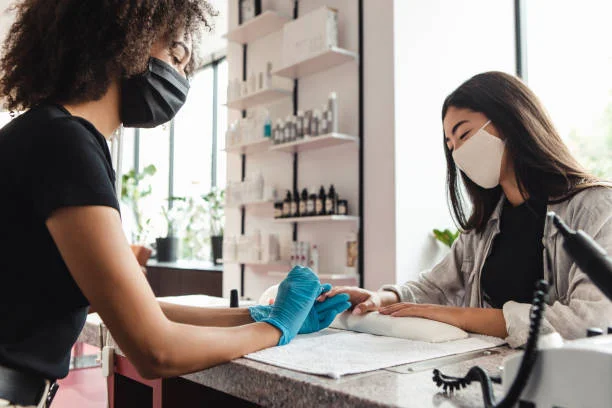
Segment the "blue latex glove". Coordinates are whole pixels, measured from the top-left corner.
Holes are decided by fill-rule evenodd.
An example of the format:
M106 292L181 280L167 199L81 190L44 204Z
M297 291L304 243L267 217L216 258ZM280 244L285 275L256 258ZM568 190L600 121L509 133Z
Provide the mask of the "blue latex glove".
M344 292L333 297L325 299L323 302L315 302L311 310L298 333L303 334L313 333L327 328L333 321L338 314L343 312L348 309L351 305L349 301L350 296ZM324 293L330 290L332 286L329 283L321 286L321 293Z
M315 302L304 322L300 328L297 334L304 334L313 333L327 328L333 321L338 314L348 309L351 305L348 294L343 293L337 295L322 302ZM272 306L270 305L258 305L249 307L249 311L253 320L258 322L269 316ZM329 284L321 285L320 292L324 293L330 290L332 286Z
M321 285L317 276L308 268L296 266L292 269L288 275L280 284L275 302L271 307L269 315L261 320L278 328L282 333L278 345L284 345L290 342L297 334L308 315L316 299L322 291Z

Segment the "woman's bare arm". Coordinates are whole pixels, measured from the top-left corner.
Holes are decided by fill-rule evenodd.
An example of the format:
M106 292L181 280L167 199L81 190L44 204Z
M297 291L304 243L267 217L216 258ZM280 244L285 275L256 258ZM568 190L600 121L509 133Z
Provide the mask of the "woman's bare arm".
M201 326L224 327L239 326L252 323L254 322L247 308L216 308L198 307L179 305L160 301L159 303L165 316L170 320L179 323Z
M145 378L172 376L203 369L264 348L276 345L281 335L280 330L266 323L256 323L230 328L219 328L201 327L173 322L163 312L132 253L123 233L118 212L110 207L93 206L63 208L54 212L46 223L49 231L78 286L108 326L119 346Z

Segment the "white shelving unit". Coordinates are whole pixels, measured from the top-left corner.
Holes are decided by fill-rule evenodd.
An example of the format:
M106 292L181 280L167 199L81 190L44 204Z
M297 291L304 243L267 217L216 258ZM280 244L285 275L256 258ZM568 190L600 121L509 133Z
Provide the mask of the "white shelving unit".
M327 216L319 216L303 217L283 218L279 218L274 220L274 222L279 223L311 223L334 222L350 222L359 223L359 217L355 216L337 215L329 215Z
M241 25L229 32L224 36L228 41L240 44L246 44L268 35L281 29L285 23L291 21L291 18L282 15L273 11L268 10Z
M292 95L292 89L272 88L255 92L242 98L229 101L226 106L231 109L240 110L245 110L263 104L267 104Z
M349 62L358 60L358 54L348 50L336 47L333 47L313 57L295 64L282 68L272 74L278 76L295 79L304 77L327 70L333 67Z
M251 154L260 153L268 151L271 144L270 138L264 138L251 142L237 144L224 148L225 152L230 153L247 154Z
M353 143L358 146L359 140L357 137L338 133L332 133L318 136L309 136L297 141L270 146L270 151L280 151L289 153L302 152L327 148L349 143Z

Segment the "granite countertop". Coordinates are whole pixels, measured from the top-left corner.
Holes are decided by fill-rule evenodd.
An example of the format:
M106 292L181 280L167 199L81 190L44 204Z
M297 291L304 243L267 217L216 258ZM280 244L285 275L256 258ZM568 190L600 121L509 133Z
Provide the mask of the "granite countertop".
M178 260L174 262L159 262L153 259L147 262L147 267L155 267L176 269L195 270L200 270L210 272L223 272L223 265L216 265L209 261L187 260Z
M439 368L446 374L459 376L464 374L474 365L479 365L491 374L498 374L504 357L515 352L507 347L500 347L492 350L476 352L465 355L447 357L360 374L351 375L336 379L306 374L261 363L243 358L212 368L183 376L192 381L263 406L272 407L300 406L335 407L446 407L450 408L482 406L482 393L478 384L474 384L453 395L448 395L440 391L432 381L432 368ZM96 346L100 346L100 327L101 321L97 315L90 315L79 340ZM502 394L502 387L494 383L493 387L498 400ZM106 341L114 345L112 338L103 330Z

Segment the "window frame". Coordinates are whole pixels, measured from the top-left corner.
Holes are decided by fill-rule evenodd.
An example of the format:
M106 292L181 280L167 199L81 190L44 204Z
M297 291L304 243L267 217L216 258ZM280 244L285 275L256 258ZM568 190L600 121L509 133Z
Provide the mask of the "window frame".
M212 110L213 108L212 117L211 158L211 184L212 188L217 187L217 158L218 154L217 150L218 144L218 118L219 110L218 105L219 97L218 80L219 76L218 73L219 65L226 60L226 56L221 56L198 68L192 75L196 75L200 72L207 69L213 69L212 97L213 101ZM175 153L174 148L175 132L174 119L168 123L169 131L169 163L168 186L168 197L174 197L174 173ZM140 128L134 128L134 157L133 161L135 172L139 174L141 161L140 158ZM172 200L170 200L169 207L172 208Z

